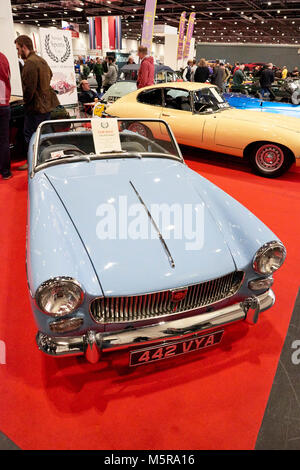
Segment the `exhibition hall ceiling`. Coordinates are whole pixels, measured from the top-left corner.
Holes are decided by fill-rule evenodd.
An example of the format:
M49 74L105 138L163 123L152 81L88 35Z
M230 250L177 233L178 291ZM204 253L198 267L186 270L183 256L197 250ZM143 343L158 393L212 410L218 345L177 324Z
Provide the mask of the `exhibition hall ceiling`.
M181 1L169 0L157 0L157 6L155 24L165 24L177 27L182 11L191 12L196 12L195 37L197 42L247 43L300 44L300 1L285 1L281 0L273 1L242 0L220 1L211 0L201 1L185 0ZM88 32L87 17L92 16L98 16L121 15L123 36L132 39L139 39L141 34L145 2L144 0L64 0L48 1L12 0L14 21L43 26L57 26L62 19L70 22L79 23L81 32ZM160 37L155 37L155 41L162 41Z

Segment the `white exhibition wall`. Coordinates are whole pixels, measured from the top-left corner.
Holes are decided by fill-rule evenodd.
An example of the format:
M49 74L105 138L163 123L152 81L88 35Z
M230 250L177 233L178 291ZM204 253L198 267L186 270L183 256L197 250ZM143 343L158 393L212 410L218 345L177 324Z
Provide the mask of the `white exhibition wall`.
M22 96L22 88L16 46L14 43L15 38L15 34L10 0L1 0L0 15L0 50L7 58L9 62L11 71L11 82L12 94L18 96Z

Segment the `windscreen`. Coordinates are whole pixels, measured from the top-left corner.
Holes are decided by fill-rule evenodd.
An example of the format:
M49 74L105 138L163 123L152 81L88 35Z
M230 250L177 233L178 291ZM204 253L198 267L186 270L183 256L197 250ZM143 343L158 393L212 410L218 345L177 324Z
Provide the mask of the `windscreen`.
M218 92L217 88L213 87L206 87L199 90L194 91L193 95L194 103L194 108L196 112L207 112L210 110L215 111L226 108L230 107L228 103L227 103L222 95Z
M35 158L35 167L44 164L66 163L79 160L108 158L112 157L129 158L137 155L141 157L153 156L182 159L180 152L167 126L163 121L153 120L126 120L113 118L109 119L95 118L93 119L44 122L39 130L37 152Z

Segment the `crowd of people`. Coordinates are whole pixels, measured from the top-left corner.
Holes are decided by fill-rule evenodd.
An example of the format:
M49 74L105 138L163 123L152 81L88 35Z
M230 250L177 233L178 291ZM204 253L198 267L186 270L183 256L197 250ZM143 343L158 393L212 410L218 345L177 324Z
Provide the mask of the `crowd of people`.
M79 74L80 72L81 81L79 86L80 90L78 98L82 104L94 102L96 100L100 97L101 92L105 93L114 83L116 83L119 75L119 71L115 57L109 55L104 59L97 56L95 60L90 58L84 65L82 57L77 61L76 66L80 65ZM124 76L125 80L136 80L137 84L137 88L141 88L150 85L154 84L154 70L155 70L153 57L148 55L147 47L139 46L138 50L138 54L140 65L138 72L131 70L125 71ZM97 92L91 89L90 85L87 79L91 72L93 74L97 82ZM129 57L127 61L127 65L135 63L133 58Z
M197 65L197 60L189 60L186 67L184 69L182 75L184 81L191 81L203 83L208 82L208 81L217 86L224 92L229 85L229 79L231 75L229 64L225 64L217 59L213 66L209 65L205 59L201 58Z
M208 63L203 57L197 64L196 60L189 60L186 66L182 72L183 81L191 81L203 83L209 82L219 87L222 92L225 92L229 87L229 82L232 77L231 91L240 91L240 86L247 78L246 73L246 67L244 63L235 62L234 65L217 60L215 60L213 65ZM289 71L287 67L275 68L271 62L262 66L256 66L251 72L252 77L258 80L260 84L262 97L268 95L273 97L271 86L275 79L285 79L289 77L294 78L300 78L300 74L298 67L294 67L292 71Z
M35 53L32 41L27 35L20 35L15 41L19 59L22 64L20 68L22 83L25 114L24 119L24 138L27 148L33 134L41 122L50 119L51 112L59 106L57 95L50 85L52 73L50 68L45 60ZM75 62L75 67L81 78L78 100L82 103L93 103L118 80L119 72L115 57L110 54L104 59L100 58L85 60L81 57ZM209 82L217 86L223 93L228 89L230 80L232 77L231 90L238 91L241 84L246 80L245 69L245 64L236 62L233 66L216 59L212 65L203 58L198 62L190 59L182 72L182 80L202 83ZM4 180L12 177L10 166L9 133L11 87L10 82L10 65L4 54L0 53L0 138L2 145L0 161L0 172ZM272 95L271 84L278 78L300 78L300 72L296 66L290 72L286 66L279 69L274 67L272 63L262 66L257 66L251 72L252 76L259 81L262 96ZM148 54L147 48L140 46L138 52L140 66L138 72L130 69L124 73L126 80L136 80L138 89L154 84L154 77L155 69L153 57ZM96 91L91 89L88 79L91 72L97 81ZM134 64L133 58L129 56L127 64ZM28 169L27 163L18 169Z
M50 119L52 111L60 105L57 95L51 86L52 72L46 61L35 52L31 38L25 35L19 35L15 41L18 56L22 64L20 68L23 92L24 112L24 138L26 146L26 153L32 136L40 123ZM95 102L101 91L105 91L118 80L118 69L115 58L109 55L104 60L97 58L86 63L80 58L77 64L81 78L79 98L79 102L86 103ZM5 55L0 52L0 139L1 143L0 166L0 172L4 180L12 178L9 136L9 130L11 111L10 107L11 89L11 74L9 62ZM137 87L141 88L148 85L154 84L154 62L152 57L147 55L147 48L140 46L138 50L138 54L140 61L140 66L137 76ZM92 70L97 82L97 92L91 89L87 79ZM17 169L21 170L28 170L28 164L26 163ZM133 63L131 58L128 63Z

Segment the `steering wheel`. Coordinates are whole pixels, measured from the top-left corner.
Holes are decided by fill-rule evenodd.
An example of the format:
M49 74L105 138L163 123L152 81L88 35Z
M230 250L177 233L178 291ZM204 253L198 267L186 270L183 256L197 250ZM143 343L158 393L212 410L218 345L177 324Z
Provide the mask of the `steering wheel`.
M198 102L194 104L195 108L195 111L198 112L202 112L207 108L211 107L211 104L209 103L204 103Z

